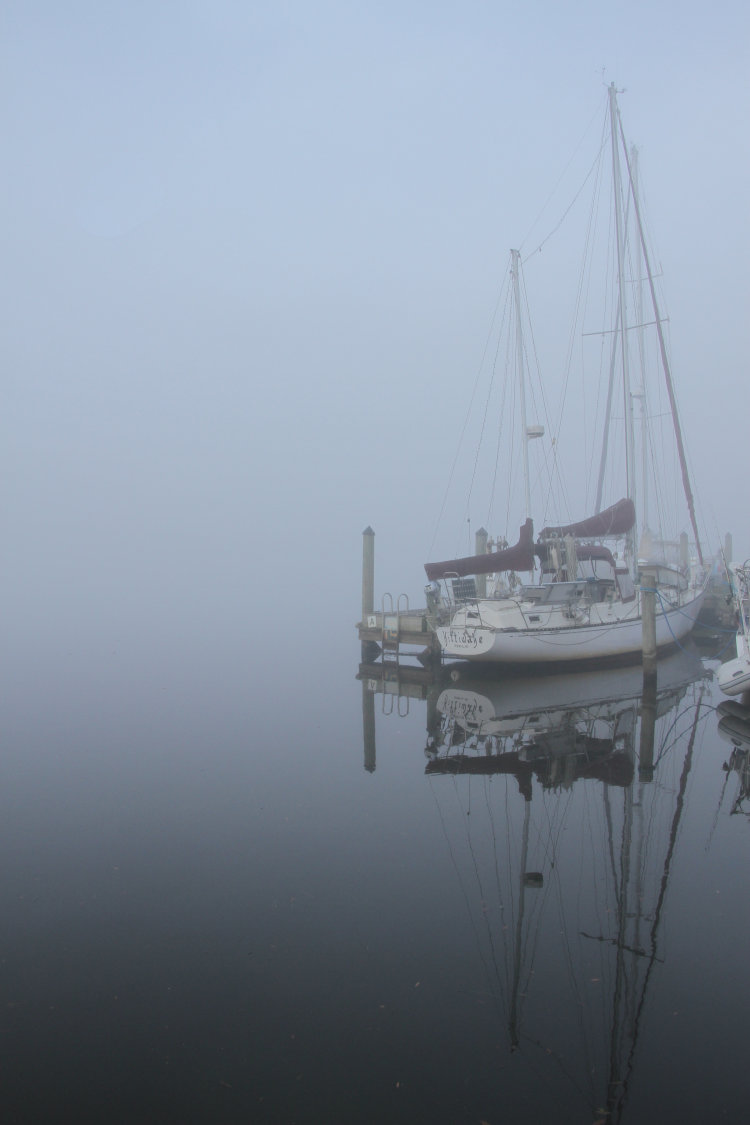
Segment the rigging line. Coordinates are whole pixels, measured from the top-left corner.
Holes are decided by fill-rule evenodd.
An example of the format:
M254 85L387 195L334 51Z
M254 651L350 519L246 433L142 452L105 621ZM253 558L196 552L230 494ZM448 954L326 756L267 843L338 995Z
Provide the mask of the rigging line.
M667 742L668 737L675 729L677 722L689 712L687 707L677 715L667 731L665 733L662 748L656 758L654 765L654 769L658 766L662 759L681 739L684 733L682 730L675 733L671 741ZM703 722L707 719L713 708L705 707L704 709Z
M467 523L470 519L470 512L472 495L478 467L480 453L482 445L492 391L493 390L495 369L493 364L493 370L490 379L484 406L479 436L477 443L472 471L466 503L466 515Z
M541 399L542 411L547 430L551 435L555 432L551 420L544 389L544 384L541 378L541 369L539 361L525 280L525 276L521 270L520 277L525 313L525 318L531 342L531 352L533 356L538 385L539 394ZM553 477L557 478L558 484L564 499L566 491L561 476L556 468L557 462L557 441L558 433L552 443L554 472L547 466L548 479L550 483L550 490ZM533 384L530 388L535 407L536 403L535 389ZM528 350L524 340L524 351L528 358ZM545 523L548 509L545 505ZM570 515L567 499L565 503ZM531 364L527 363L529 370L531 369ZM545 463L547 458L545 449Z
M702 551L698 531L693 496L678 409L675 397L671 368L668 358L654 283L638 199L633 184L633 175L625 141L621 118L618 111L619 130L622 141L637 225L639 233L644 263L646 267L662 361L668 396L673 417L675 436L681 465L683 485L686 500L696 541L699 563L703 565Z
M637 825L636 829L637 845L635 864L636 899L640 905L636 915L633 939L633 943L636 948L641 949L641 927L642 915L640 907L647 878L645 838L646 834L644 808L646 801L646 783L639 780L638 793L636 807ZM653 803L649 802L652 810Z
M650 933L652 946L651 957L645 973L640 997L635 1016L631 1046L625 1069L626 1075L622 1083L622 1096L621 1105L624 1109L629 1081L632 1073L636 1048L639 1037L640 1022L645 1002L650 975L657 958L657 935L668 884L669 875L683 809L688 777L692 766L693 750L697 731L699 715L702 700L699 699L696 706L695 718L683 764L675 810L670 830L668 850L665 859L659 894Z
M544 1052L544 1055L554 1061L565 1078L567 1078L571 1085L578 1093L588 1108L595 1112L593 1104L588 1101L589 1096L573 1073L563 1062L563 1057L551 1048L544 1045L540 1039L534 1038L524 1033L522 1039ZM541 1083L546 1083L545 1078L534 1065L530 1056L526 1055L525 1057L529 1065L535 1072Z
M477 473L487 419L497 371L497 360L507 315L509 310L511 287L505 289L506 297L498 335L484 407L479 436L476 447L474 462L466 502L466 522L470 523L470 513L472 496ZM483 356L483 363L487 353L489 343L488 339ZM493 318L493 325L497 317L498 300ZM471 550L471 542L468 549Z
M492 978L486 962L483 947L462 875L455 856L450 838L448 834L441 808L436 796L432 777L430 777L430 787L437 810L443 833L448 849L449 855L457 877L459 886L464 900L470 925L474 934L478 954L488 980ZM503 1013L499 1007L498 1012L502 1019Z
M539 831L537 837L539 844L545 856L553 869L556 865L557 846L562 829L562 822L567 814L567 810L572 800L572 790L566 794L565 810L558 813L559 826L555 828L545 804L547 826L546 841ZM555 803L555 809L563 807L558 797Z
M591 303L591 293L594 286L594 250L595 232L600 229L601 220L604 172L604 160L600 158L600 168L592 196L587 237L582 256L581 271L582 301L579 307L578 318L571 328L571 362L573 349L573 340L580 325L578 344L581 369L581 383L585 399L586 359L583 329L588 310ZM602 402L605 338L603 334L600 340L596 384L596 397L593 433L604 432L609 411L605 410L602 420ZM607 255L605 259L604 278L611 276L609 257L611 251L611 234L607 245ZM591 480L595 479L593 463L597 452L592 442L590 449L589 469ZM604 315L609 322L609 291L604 286ZM587 510L591 501L586 490ZM601 287L596 285L597 293Z
M522 985L520 974L522 965L521 958L521 923L522 915L520 911L525 892L524 887L527 869L527 850L530 804L526 801L524 813L524 843L521 866L521 886L519 890L519 913L517 925L516 940L517 949L513 999L516 1012L511 1019L511 1032L515 1037L515 1046L519 1045L520 1032L522 1013L529 988L529 983L534 971L533 965L535 959L545 902L549 892L546 888L541 907L536 898L529 914L538 920L533 928L534 937L530 944L531 948L530 960L525 970L525 977ZM529 936L532 932L531 916L527 925L527 938L523 942L524 947L529 945ZM522 989L520 995L521 1003L517 1004L518 991Z
M495 462L490 493L486 524L487 529L491 530L493 510L496 492L497 479L502 441L502 431L500 423L496 429ZM506 351L504 365L505 373L502 382L502 390L499 413L499 424L505 415L505 410L509 381L509 353L511 346L510 333L505 334L501 326L501 334L498 338L498 343L495 355L495 365L500 349L500 343L502 335L506 335ZM502 326L510 322L510 285L507 290L506 303L503 315ZM508 516L506 512L505 525L506 532L508 525ZM506 501L508 501L510 488L506 492Z
M501 287L491 320L480 362L477 371L461 429L457 445L441 505L427 553L427 558L431 555L444 513L466 431L471 414L486 356L505 287L509 285L507 273L504 282Z
M627 1010L627 971L624 958L625 944L625 936L628 914L627 905L627 895L630 878L630 852L632 844L632 811L633 802L632 787L628 787L623 794L623 811L620 853L620 889L616 899L618 920L615 977L615 984L610 1035L609 1074L608 1088L611 1092L608 1101L609 1106L614 1095L619 1098L620 1080L616 1067L619 1060L619 1052L624 1030L619 1021L621 1002L624 1002Z
M502 994L502 986L497 954L489 916L486 909L486 896L472 839L471 824L471 807L469 803L469 810L463 819L466 827L467 846L472 860L475 878L480 897L480 901L485 908L482 912L487 930L487 940L490 952L490 958L494 973L486 973L489 981L493 976ZM468 790L470 796L472 788L470 777L469 779ZM454 776L454 788L457 795L457 780Z
M508 858L509 881L508 886L508 897L510 902L511 920L514 908L513 891L513 881L510 877L511 869L511 813L509 797L510 783L506 777L504 792L504 815L506 854ZM510 996L511 988L511 960L507 940L504 944L504 964L506 983L506 996Z
M625 361L624 351L625 345L627 302L623 301L623 296L618 285L616 308L614 320L614 333L611 344L608 383L597 490L596 511L600 510L609 443L609 435L612 418L612 404L614 396L618 351L623 365ZM616 184L612 183L614 191L610 204L610 233L614 222L617 231L616 209L619 205L616 195ZM630 197L628 196L623 217L623 223L627 238L627 232L630 220ZM628 244L624 249L630 261L630 248ZM602 352L604 342L602 338ZM613 252L613 258L617 256Z
M609 789L605 788L603 795L603 799L605 811L605 820L607 828L607 833L608 851L613 879L615 900L619 897L619 886L617 874L617 867L614 849L614 828L609 793Z
M567 936L568 930L565 908L565 903L560 879L557 879L557 893L558 915L561 933L565 935L563 946L564 957L570 989L575 1001L575 1007L581 1040L584 1045L584 1055L587 1060L592 1058L593 1054L590 1044L590 1037L587 1031L584 1016L586 1006L581 988L577 979L572 951L571 942ZM594 1101L593 1069L591 1066L587 1066L587 1071L590 1087L589 1096Z
M468 516L483 438L491 398L496 379L498 367L498 359L501 343L506 333L506 326L510 321L511 287L505 289L505 301L494 353L484 412L481 427L467 500L467 516ZM492 482L490 504L491 510L497 474L500 444L500 426L497 426L497 435L495 469ZM507 365L506 376L503 380L502 389L500 418L502 419L507 385ZM487 524L489 530L490 522L488 517Z
M723 655L732 648L735 642L736 630L726 630L717 628L716 631L724 633L731 633L731 635L724 646L712 657L714 659L720 660Z
M523 247L555 194L567 171L580 148L593 123L601 113L601 107L598 106L588 123L580 139L542 208L520 245L519 250ZM558 222L549 234L543 238L533 254L540 252L542 248L556 232L562 224L583 190L599 157L598 153L595 161L575 195ZM600 151L605 143L603 130L602 140L600 144Z
M548 885L544 887L542 898L535 901L536 910L532 908L531 914L535 919L535 924L533 928L534 939L530 944L531 951L526 972L524 998L528 991L528 984L534 972L534 965L537 952L539 939L546 903L551 891L551 884L548 880ZM547 822L550 829L549 835L553 834L549 817L549 812L544 801L542 803L547 815ZM541 835L539 831L535 834L544 851L547 852ZM553 857L550 861L550 871L556 874L556 865ZM572 799L572 791L568 796L568 806ZM557 832L558 838L562 828L562 822ZM528 930L532 930L531 918L530 918ZM554 845L551 854L554 858L555 852ZM561 821L564 816L561 812ZM520 1008L524 1006L523 1001Z
M523 937L522 929L523 925L525 898L525 874L527 861L530 820L530 796L524 799L524 817L523 822L521 856L519 868L521 874L518 891L518 907L513 942L513 978L510 996L510 1004L508 1024L512 1050L518 1047L521 1015L518 1003L519 996Z
M505 909L505 905L499 869L497 839L494 816L489 798L489 786L485 778L486 783L484 787L485 791L485 799L492 838L493 854L493 862L500 912L504 915Z
M558 813L558 824L556 828L550 814L549 805L543 799L542 804L547 831L544 838L541 831L535 831L536 840L550 866L550 875L554 876L554 885L559 887L560 882L557 876L557 863L558 843L568 811L573 799L572 789L567 794L567 799L562 805L559 794L555 793L554 800L555 809ZM552 891L551 879L544 889L541 906L537 912L534 941L532 948L531 962L528 966L527 980L531 978L539 935L542 922L544 907Z
M596 840L589 802L586 802L584 823L587 829L586 834L589 846L589 853L592 857L598 854L598 831ZM598 921L600 930L605 929L599 895L599 880L595 878L593 882L593 908ZM607 892L606 863L603 871L604 911L607 912L606 902ZM578 901L580 910L581 889L579 884ZM612 741L614 745L614 732Z
M563 388L559 409L559 417L555 433L558 442L561 433L572 366L573 351L577 335L577 324L583 324L582 301L584 289L588 292L591 282L591 272L593 265L592 245L596 219L599 213L600 207L603 173L603 157L605 142L602 136L597 161L597 172L588 212L588 218L578 274L573 315L565 359ZM586 408L588 396L584 393L582 397L584 413L584 434L586 431Z
M718 822L720 813L724 800L731 771L729 768L725 768L725 773L724 782L722 786L718 804L716 810L711 828L705 846L704 851L708 853Z
M589 805L587 819L589 826L588 842L589 846L588 856L593 858L592 866L594 894L593 899L594 915L598 923L598 931L603 934L609 926L611 910L609 903L615 899L617 894L616 881L611 886L608 859L602 852L600 844L602 826L599 817L594 824ZM599 952L599 973L607 995L613 993L614 988L610 968L610 959ZM601 1045L605 1042L607 1027L603 1010L600 1010L599 1019L600 1025L595 1031ZM616 719L611 728L613 748L617 730ZM583 944L579 936L579 948L583 955ZM579 913L582 893L579 886ZM602 891L601 901L598 893L600 884ZM610 826L608 833L611 839L612 830ZM598 869L601 860L601 874Z
M510 429L510 440L509 459L510 471L509 475L515 481L516 444L517 438L516 431L517 427L512 425ZM504 527L507 534L510 525L511 495L512 489L508 488L506 494L506 505ZM511 391L511 416L514 417L517 408L516 399L518 389L515 378L510 381ZM510 367L511 342L509 337L507 346L508 350L508 355L506 359L506 372Z

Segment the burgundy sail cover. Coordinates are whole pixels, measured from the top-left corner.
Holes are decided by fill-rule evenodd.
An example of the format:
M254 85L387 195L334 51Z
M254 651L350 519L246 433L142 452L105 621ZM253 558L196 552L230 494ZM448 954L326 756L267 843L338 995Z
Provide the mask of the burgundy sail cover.
M554 527L545 527L540 534L540 540L555 537L572 536L576 538L589 538L612 537L626 534L635 525L635 508L632 500L626 497L596 515L582 521L564 526Z
M471 575L494 573L512 570L522 572L534 570L533 522L530 518L520 529L518 544L500 551L436 563L425 564L425 570L429 580L434 581L447 577L463 577Z

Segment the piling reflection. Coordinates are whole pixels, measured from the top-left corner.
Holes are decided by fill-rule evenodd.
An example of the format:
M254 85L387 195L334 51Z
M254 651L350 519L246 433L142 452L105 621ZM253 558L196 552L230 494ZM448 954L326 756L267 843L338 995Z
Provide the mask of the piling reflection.
M641 668L621 668L573 674L495 678L471 671L420 687L427 704L426 772L444 833L450 864L459 880L483 968L486 993L513 1057L524 1059L540 1078L548 1071L564 1078L597 1121L624 1121L647 996L664 958L662 928L698 728L714 712L703 697L708 683L702 663L694 653L680 651L658 662L656 685L645 695ZM744 761L746 781L750 723Z

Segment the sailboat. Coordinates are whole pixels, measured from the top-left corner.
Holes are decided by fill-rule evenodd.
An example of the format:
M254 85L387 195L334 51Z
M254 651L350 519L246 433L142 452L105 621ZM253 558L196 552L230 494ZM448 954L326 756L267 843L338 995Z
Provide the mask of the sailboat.
M515 664L545 664L638 656L643 649L643 606L647 593L655 596L655 646L660 649L681 641L693 628L705 597L706 577L668 355L641 214L634 161L625 143L614 83L608 90L608 112L612 159L617 277L612 357L595 514L585 519L545 527L535 540L531 508L529 443L545 435L543 426L527 424L525 356L521 319L520 251L511 250L510 274L516 315L517 370L526 517L515 546L425 565L430 584L426 591L433 625L444 657ZM636 472L634 399L645 396L631 391L628 340L629 281L625 273L627 232L634 227L639 265L647 281L687 506L694 536L697 566L689 566L687 536L683 536L679 558L671 557L646 533L636 548ZM625 496L606 508L601 503L616 368L620 374L625 421ZM524 584L518 575L538 570L538 581ZM635 304L639 323L631 326L641 332L645 327L638 297ZM487 575L494 576L492 588L487 589ZM644 472L643 505L647 495Z

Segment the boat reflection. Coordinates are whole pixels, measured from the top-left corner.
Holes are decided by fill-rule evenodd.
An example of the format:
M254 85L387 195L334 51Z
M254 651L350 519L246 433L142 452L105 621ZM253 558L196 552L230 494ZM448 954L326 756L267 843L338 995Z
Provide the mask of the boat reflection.
M435 706L441 719L428 735L426 773L515 773L523 792L528 793L532 771L545 787L568 786L579 778L595 778L616 785L630 785L634 775L634 738L636 722L640 716L639 777L649 780L653 770L653 726L656 720L675 707L690 685L706 676L703 665L693 650L682 649L658 662L657 690L645 694L641 667L604 668L592 671L554 675L495 678L473 674L461 675L459 682L442 691Z
M750 795L750 708L735 700L725 700L720 703L717 709L719 716L718 730L721 737L731 744L732 749L728 760L723 767L727 774L727 782L734 773L739 781L738 791L730 807L730 815L741 814L750 817L750 808L744 806Z
M445 829L446 841L478 943L486 980L486 996L506 1029L509 1050L537 1073L564 1074L573 1097L582 1099L581 1112L608 1123L623 1121L631 1088L642 1019L651 982L666 954L661 934L669 881L699 725L712 711L702 700L709 678L696 654L682 650L658 662L657 687L644 695L641 669L622 668L556 676L491 679L469 674L442 690L436 702L434 728L428 732L426 769Z

